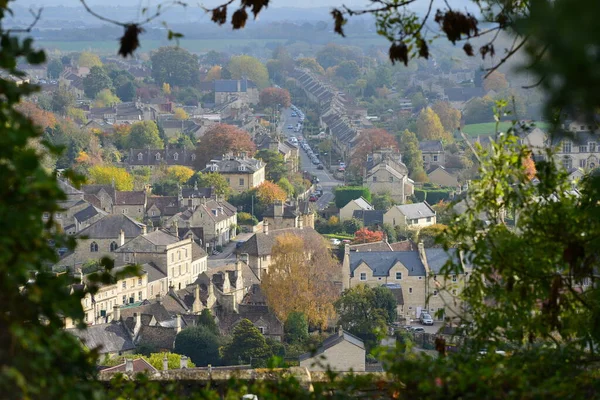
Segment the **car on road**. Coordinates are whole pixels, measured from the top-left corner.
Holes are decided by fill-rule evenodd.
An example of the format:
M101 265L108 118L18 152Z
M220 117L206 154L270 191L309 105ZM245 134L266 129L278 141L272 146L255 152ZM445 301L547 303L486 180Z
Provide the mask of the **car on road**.
M315 195L311 195L309 198L309 201L312 202L316 202L318 199Z
M339 165L340 168L345 168L346 166L345 162L340 162Z
M297 113L296 112L292 112L291 115L291 117L297 117Z
M289 124L287 127L287 129L293 129L293 125Z
M320 163L318 159L316 158L315 157L312 161L312 162L314 165L318 165Z
M411 332L416 333L418 332L419 333L425 332L425 329L422 327L411 327Z
M313 185L314 184L318 184L320 181L318 177L314 176L312 180Z
M340 240L336 238L331 238L333 239L330 239L331 244L335 246L339 246L341 243L341 241Z
M421 313L420 318L420 320L421 324L426 325L433 325L434 323L433 319L430 314L426 313Z
M318 164L317 167L318 170L323 170L324 168L323 164Z

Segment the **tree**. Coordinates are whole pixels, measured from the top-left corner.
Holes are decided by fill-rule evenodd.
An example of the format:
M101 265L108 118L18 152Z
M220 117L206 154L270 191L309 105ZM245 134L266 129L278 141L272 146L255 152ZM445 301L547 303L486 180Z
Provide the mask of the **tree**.
M112 81L103 68L98 66L94 66L90 68L90 73L83 78L84 93L88 98L93 99L96 97L99 92L105 89L112 90Z
M185 120L189 119L189 115L187 113L183 108L177 107L173 109L174 117L174 118L178 120Z
M336 208L342 208L351 201L357 199L361 197L367 201L371 201L371 194L369 189L365 187L359 186L337 186L334 191Z
M416 133L419 140L440 140L447 142L452 140L452 135L446 132L437 114L429 107L427 107L421 111L416 123L417 131Z
M90 52L84 51L85 52L81 52L78 59L78 63L77 63L79 67L88 68L92 69L94 67L102 67L102 63L98 55L95 54Z
M336 69L336 75L341 77L347 80L353 80L357 78L360 74L360 69L356 61L353 60L349 61L344 61L339 64Z
M174 349L175 353L188 356L196 366L220 365L220 359L219 348L221 344L219 337L208 327L201 325L186 328L176 335Z
M60 60L56 59L52 59L48 64L47 69L47 73L49 78L52 79L58 79L63 71L64 70L64 66Z
M272 204L276 201L285 201L287 198L287 194L281 187L274 183L269 181L264 181L263 183L254 189L257 198L260 203L265 206Z
M94 107L107 107L112 106L121 102L120 98L113 94L111 90L108 89L104 89L96 94L94 101Z
M287 167L284 160L283 156L279 152L267 149L263 149L256 152L255 158L262 160L266 164L265 169L265 174L267 179L274 182L278 181L286 175L287 171Z
M363 222L360 220L355 218L351 218L351 219L344 220L342 224L342 228L345 233L352 234L357 231L363 228Z
M299 311L294 311L289 314L284 326L285 341L290 344L301 344L305 342L309 336L308 327L308 321L305 314Z
M280 106L283 108L288 108L291 104L291 99L289 91L285 89L280 88L270 87L262 90L259 94L259 103L264 107L276 108L274 107Z
M294 186L290 183L288 179L284 177L283 177L277 181L277 185L286 193L287 197L292 197L294 194Z
M110 185L114 184L117 190L126 191L133 190L133 178L125 169L112 166L106 166L96 165L89 169L89 175L90 183L97 184Z
M407 167L409 171L409 176L416 181L423 182L427 181L427 176L424 169L422 153L419 147L419 142L415 134L407 130L399 135L399 148L401 152L403 162Z
M204 79L206 81L210 82L212 81L221 79L221 75L222 67L217 65L214 66L208 71Z
M386 211L390 209L395 203L391 196L390 191L384 192L372 195L372 204L375 210L381 210Z
M340 299L336 301L335 306L339 319L338 323L346 330L362 339L369 350L378 343L377 337L381 335L385 335L387 330L387 319L389 316L388 309L378 307L386 304L380 305L376 303L376 294L375 290L365 285L358 285L358 286L345 290Z
M221 196L225 198L229 197L232 191L229 185L224 176L216 172L198 172L190 179L189 184L193 185L197 185L199 187L212 187L216 195Z
M464 108L463 113L463 117L465 124L472 124L479 123L490 122L494 120L494 113L493 108L495 104L494 100L488 96L481 98L474 98L468 101Z
M385 149L396 149L397 145L396 141L390 133L383 129L375 128L377 129L367 129L362 131L354 153L352 157L352 162L361 167L367 160L367 156L375 151Z
M173 180L177 182L182 185L187 182L194 175L194 171L190 168L183 166L172 166L167 169L167 179Z
M448 227L445 225L439 223L429 226L423 228L418 231L418 241L423 243L426 248L435 247L442 247L442 245L438 242L438 238L444 234Z
M427 100L423 94L422 92L416 92L415 94L411 96L411 101L414 112L416 112L420 111L427 106Z
M172 93L170 84L166 82L165 81L162 85L162 91L166 96L171 95L171 93Z
M85 112L82 108L69 107L66 112L66 116L79 124L83 124L87 123L87 117Z
M57 122L55 115L50 112L42 110L38 106L33 103L29 102L21 102L17 107L18 111L23 115L33 122L33 124L42 129L54 127Z
M377 286L373 288L373 303L376 309L384 310L385 314L386 322L389 324L397 320L398 315L397 306L397 301L394 295L388 287L381 286Z
M197 169L204 169L207 163L216 156L224 155L230 152L237 154L245 153L250 156L254 154L256 148L248 132L240 129L235 126L226 124L217 124L210 127L201 138L196 153L197 157L196 160Z
M231 342L223 346L221 352L223 360L229 365L248 363L254 366L266 366L266 362L273 355L264 337L256 327L247 319L242 319L234 328Z
M162 140L159 135L158 127L154 121L140 121L142 122L137 122L132 125L129 135L129 148L142 149L148 148L153 149L161 149L164 145Z
M317 52L316 57L317 62L326 70L329 68L336 66L345 60L351 60L356 58L356 53L348 47L330 43L323 47Z
M325 72L323 68L317 61L315 58L299 58L296 62L300 68L305 68L311 71L321 75L324 75Z
M210 50L210 51L201 57L202 63L213 66L215 65L222 66L227 64L229 60L229 54L222 52L218 52L214 50Z
M136 96L136 88L135 84L131 81L128 81L123 84L117 87L116 91L116 95L123 101L125 102L129 102L134 100Z
M307 236L303 238L289 234L285 234L277 237L271 253L272 262L267 273L261 283L262 288L269 306L281 321L286 321L292 312L303 312L310 324L322 327L326 326L328 321L333 315L333 302L335 298L334 282L338 272L337 262L333 259L328 250L325 241L319 236L310 238Z
M232 79L241 79L246 78L253 81L257 86L260 89L266 88L269 84L269 77L267 69L259 60L251 56L243 55L231 57L227 68L231 74Z
M160 371L164 370L163 369L163 361L166 356L169 369L180 369L181 365L181 354L167 352L165 353L152 353L148 356L142 357L151 364L155 368ZM188 368L195 368L196 366L192 361L188 360ZM135 356L127 356L127 358L132 358Z
M211 312L209 309L205 308L206 309L203 309L198 319L198 325L206 327L207 329L216 335L219 335L219 329Z
M368 243L382 241L383 239L383 232L379 231L372 231L366 228L362 228L355 232L354 235L355 236L353 242L358 244L363 243Z
M534 160L533 159L531 154L530 153L527 157L523 159L523 163L525 170L526 176L531 180L535 177L537 172Z
M498 92L508 88L509 85L504 74L498 71L494 71L489 75L487 76L483 82L483 86L486 91L492 90Z
M461 116L461 112L451 106L448 102L444 101L438 101L433 105L432 110L437 114L444 129L452 136L460 126Z
M197 58L188 51L180 47L168 46L170 47L162 47L152 53L151 57L152 69L152 76L156 83L160 85L167 83L171 86L178 86L182 87L189 86L195 86L199 80L199 66Z

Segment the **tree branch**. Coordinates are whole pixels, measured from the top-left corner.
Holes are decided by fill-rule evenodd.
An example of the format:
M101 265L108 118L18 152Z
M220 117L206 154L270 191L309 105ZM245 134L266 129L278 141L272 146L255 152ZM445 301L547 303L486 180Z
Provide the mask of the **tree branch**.
M23 29L9 29L5 32L8 34L15 33L29 33L38 22L40 20L43 9L43 7L41 7L36 12L30 8L29 11L32 15L34 19L30 25L27 28Z

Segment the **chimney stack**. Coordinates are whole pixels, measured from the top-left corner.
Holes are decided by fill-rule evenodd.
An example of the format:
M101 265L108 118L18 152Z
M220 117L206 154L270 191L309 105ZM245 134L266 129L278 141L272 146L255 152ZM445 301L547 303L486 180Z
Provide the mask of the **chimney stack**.
M339 325L338 330L338 334L341 338L343 335L343 329L341 325Z
M158 304L162 304L162 299L160 294L157 294L156 296L156 300Z
M116 304L113 308L113 321L118 322L120 321L120 307L117 305Z
M178 314L176 317L176 333L180 333L182 329L181 319L181 315Z
M202 303L200 297L200 285L198 284L197 283L194 289L195 297L194 295L194 300L192 308L193 313L200 313L202 309Z
M125 234L123 230L121 228L119 235L119 247L123 246L125 243Z
M180 369L187 369L188 367L188 358L185 356L181 356L180 361Z
M147 227L144 223L144 225L142 225L142 235L146 235L147 233Z
M268 234L269 232L269 225L268 221L265 220L263 223L263 232L264 234Z
M133 372L133 359L127 358L125 361L125 371L129 373L132 372Z
M163 371L167 371L168 369L168 359L166 355L165 355L162 361Z

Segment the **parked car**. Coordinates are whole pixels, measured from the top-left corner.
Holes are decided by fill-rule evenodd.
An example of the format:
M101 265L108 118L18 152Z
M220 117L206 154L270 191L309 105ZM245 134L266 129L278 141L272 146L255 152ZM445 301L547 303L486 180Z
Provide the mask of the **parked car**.
M311 195L309 198L309 201L312 202L316 202L318 199L315 195Z
M324 168L323 164L318 164L317 167L318 170L323 170Z
M336 238L331 238L333 239L330 239L331 244L335 246L339 246L341 243L341 241L340 240Z
M412 327L411 330L411 332L415 333L420 332L418 333L425 332L425 329L422 327Z
M421 324L426 325L433 325L434 322L433 319L430 314L426 313L421 313L420 320Z
M297 117L297 113L296 112L292 112L291 115L291 117Z
M316 158L315 157L312 161L313 164L316 165L320 163L318 159Z

